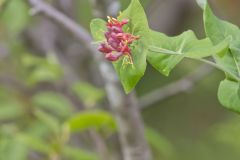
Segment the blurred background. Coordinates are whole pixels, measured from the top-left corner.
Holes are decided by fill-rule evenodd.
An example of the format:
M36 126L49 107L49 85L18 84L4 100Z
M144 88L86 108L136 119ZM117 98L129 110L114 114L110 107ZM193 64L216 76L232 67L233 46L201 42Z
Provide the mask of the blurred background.
M114 119L109 111L105 93L94 61L90 55L86 46L75 39L73 35L51 19L41 14L36 14L27 0L0 0L0 160L82 160L99 160L103 157L114 160L121 159L119 155L120 146L117 137L116 125ZM162 76L149 65L145 75L137 86L136 91L142 116L144 121L146 137L153 154L154 160L239 160L240 156L240 117L236 114L224 109L217 100L217 90L220 80L224 79L223 73L194 61L186 59L179 64L169 77ZM151 28L173 36L189 29L194 30L199 38L204 38L204 32L202 18L202 12L194 0L141 0L147 14ZM88 30L90 21L97 15L101 16L96 7L102 7L92 5L93 0L45 0L49 5L53 6ZM239 12L240 6L240 0L211 0L211 5L218 16L240 26ZM130 0L119 0L122 10L128 6ZM98 0L107 5L108 0Z

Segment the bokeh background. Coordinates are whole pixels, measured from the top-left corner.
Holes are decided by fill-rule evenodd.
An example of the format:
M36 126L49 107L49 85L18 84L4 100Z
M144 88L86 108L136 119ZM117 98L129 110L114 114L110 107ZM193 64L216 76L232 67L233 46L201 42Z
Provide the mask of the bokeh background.
M95 62L90 55L86 47L75 39L73 35L52 20L40 14L32 16L33 11L26 0L0 0L0 160L42 160L46 159L55 160L65 159L70 160L99 160L99 153L106 153L109 159L118 159L119 144L116 133L116 128L108 109L104 90L97 76L99 74L96 69ZM239 148L240 144L240 116L223 108L217 99L217 90L219 83L224 77L223 73L194 61L186 59L179 64L169 77L162 76L149 65L144 77L137 86L136 90L144 123L147 130L146 135L152 150L155 160L239 160L240 156ZM204 32L202 18L202 12L194 0L141 0L147 14L151 28L165 33L171 36L177 35L186 30L193 29L199 38L204 38ZM91 0L45 0L50 4L76 21L88 30L90 21L96 14L96 10L91 4ZM211 0L211 5L218 16L240 26L239 12L240 6L240 0ZM161 99L147 102L142 99L154 90L161 90ZM179 83L180 85L191 84L187 87L176 85L170 88L173 93L168 95L169 90L162 89L170 84L178 84L180 79L187 83ZM129 0L120 0L122 10L127 7ZM76 128L73 132L69 131L65 124L69 122ZM95 149L96 141L102 145L100 151ZM201 73L205 73L195 81L194 77ZM75 116L76 112L78 116L77 121Z

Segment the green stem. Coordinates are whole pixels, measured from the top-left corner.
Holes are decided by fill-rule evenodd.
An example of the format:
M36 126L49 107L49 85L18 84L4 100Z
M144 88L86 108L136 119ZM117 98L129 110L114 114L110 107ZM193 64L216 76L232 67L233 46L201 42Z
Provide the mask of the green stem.
M240 78L231 72L229 71L225 68L211 61L204 59L196 59L198 60L205 63L210 65L222 71L227 73L233 78L238 81L240 81Z

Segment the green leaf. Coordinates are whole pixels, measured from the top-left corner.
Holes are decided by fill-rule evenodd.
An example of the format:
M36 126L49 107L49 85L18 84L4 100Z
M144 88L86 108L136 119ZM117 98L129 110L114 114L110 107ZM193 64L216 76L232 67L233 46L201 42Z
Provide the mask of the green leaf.
M133 48L131 53L133 60L133 64L125 64L125 60L124 57L118 61L113 63L114 65L114 67L119 77L125 91L127 93L131 92L137 84L141 78L144 74L147 66L146 59L147 52L146 47L143 46L141 40L139 40L138 45Z
M104 33L107 31L106 26L106 22L104 20L97 18L95 19L93 19L90 24L91 33L93 37L94 40L97 41L104 41L105 39Z
M138 0L132 0L128 8L120 14L119 19L129 19L129 22L127 26L126 25L126 30L134 35L140 36L140 40L133 44L131 53L133 60L133 65L129 64L125 64L124 59L125 61L124 57L118 61L113 63L114 67L117 72L123 86L126 93L128 93L133 89L144 74L146 69L147 63L146 64L147 46L149 38L149 28L147 18L144 10L142 6Z
M208 5L206 5L204 9L204 22L205 30L207 35L212 41L215 44L224 39L227 39L229 42L229 48L230 48L228 53L222 57L218 55L213 56L215 59L217 64L221 66L227 70L226 74L227 78L227 79L221 82L219 87L218 94L219 101L220 101L222 105L231 110L239 113L240 111L239 85L240 73L240 31L238 27L230 23L220 19L215 16Z
M147 19L143 8L138 0L132 0L128 8L120 14L119 19L125 19L123 18L129 19L129 23L126 26L124 31L129 32L137 36L140 36L140 40L138 40L134 43L133 43L131 47L132 51L131 53L133 60L133 65L131 64L126 63L126 57L124 57L113 63L115 69L123 86L126 93L128 93L133 89L144 74L147 65L146 61L148 38L149 40L149 29ZM100 19L93 19L90 25L92 34L95 41L105 41L104 32L106 32L106 22Z
M9 149L8 157L6 157L6 159L11 160L26 160L27 158L27 150L26 146L22 144L19 140L15 139L12 143L11 147Z
M16 137L1 137L0 144L0 159L13 160L26 160L27 158L27 150L26 146L21 143Z
M41 120L36 120L33 122L31 122L31 125L30 123L26 132L28 132L26 133L33 135L31 136L40 137L46 137L51 134L52 134L52 131L48 128L50 127L46 125L46 123Z
M123 9L127 8L127 7L129 4L129 0L119 0L121 4L121 8ZM144 8L148 6L148 4L153 0L140 0L141 3Z
M154 67L163 74L167 76L168 76L171 70L185 57L196 59L198 59L210 56L214 54L224 55L226 52L228 48L228 44L226 41L220 42L217 46L213 46L211 42L208 38L202 40L198 40L193 32L191 30L185 32L178 36L174 37L169 37L161 33L153 31L150 32L152 39L151 43L149 46L149 52L147 58L150 63Z
M111 114L107 112L103 111L84 111L74 116L66 122L66 126L67 124L69 126L71 131L74 132L81 131L85 131L92 128L98 129L105 128L103 129L108 129L114 131L116 130L116 125L114 120Z
M1 20L8 31L13 35L18 33L22 31L27 24L30 16L29 15L28 11L29 11L27 4L23 1L15 0L10 0L12 1L8 2L9 4L5 5L8 7L4 10L3 15Z
M60 79L62 77L63 73L62 69L58 62L56 57L55 57L54 53L48 53L47 57L45 58L28 54L23 54L21 58L21 62L24 67L24 68L27 71L25 76L26 78L27 83L30 85L35 85L41 82L53 82Z
M91 107L95 105L101 100L104 98L105 94L105 92L101 89L95 87L88 83L84 82L78 82L74 84L73 84L71 88L75 94L79 97L79 99L85 103L85 105Z
M25 114L24 105L23 106L20 100L19 97L16 96L16 93L11 91L4 87L1 87L0 85L0 121L3 120L3 121L7 120L11 120L19 118Z
M227 109L240 113L240 84L239 82L231 81L227 79L225 79L225 80L221 82L218 91L218 98L222 105L226 107Z
M71 103L67 98L62 95L52 92L39 92L33 96L31 100L33 104L37 107L43 108L47 110L53 112L51 113L55 113L59 116L64 117L69 117L73 111L73 107Z
M228 22L221 20L214 15L209 6L210 5L206 5L204 11L204 23L205 29L207 36L211 39L214 44L216 44L226 39L229 41L229 46L230 50L229 51L226 55L222 57L218 55L214 56L216 63L222 66L228 70L232 73L237 77L240 77L240 31L238 27ZM233 77L228 74L227 73L227 77L231 79L235 79Z
M132 0L130 4L127 9L122 12L119 17L120 20L125 19L129 19L129 24L128 22L126 29L127 27L128 32L132 33L132 34L140 36L140 39L142 39L146 45L148 43L149 33L149 29L148 22L144 9L140 3L139 0Z
M20 103L14 100L11 101L5 101L7 102L2 101L1 103L0 110L0 120L8 120L18 118L23 115L24 115L24 112L22 106L19 104Z
M35 116L47 126L52 132L53 133L56 135L59 135L60 129L61 131L60 127L60 124L58 120L59 119L57 119L53 116L42 111L38 110L36 111L35 112Z
M75 160L96 160L100 159L98 157L95 153L93 153L83 150L79 149L79 148L77 149L72 147L66 146L65 145L63 151L64 157L65 155L68 159Z
M28 134L22 133L17 135L17 139L27 146L29 149L37 151L46 155L52 154L53 150L49 145L50 144L48 144L38 137L33 136Z

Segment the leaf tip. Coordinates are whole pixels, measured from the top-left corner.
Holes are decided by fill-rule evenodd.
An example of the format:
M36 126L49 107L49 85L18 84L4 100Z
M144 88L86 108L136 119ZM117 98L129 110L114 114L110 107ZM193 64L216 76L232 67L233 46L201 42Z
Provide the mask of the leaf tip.
M206 6L208 2L207 0L196 0L198 5L203 9L205 9Z

